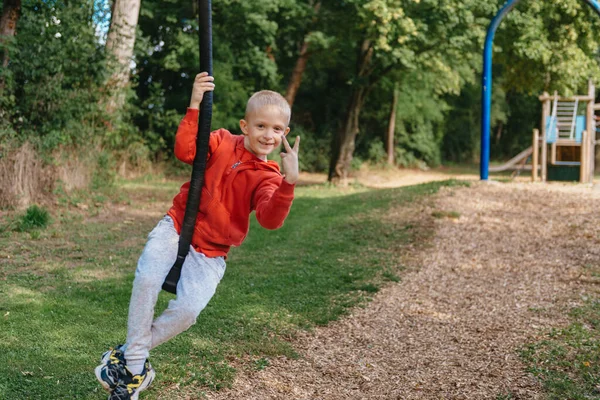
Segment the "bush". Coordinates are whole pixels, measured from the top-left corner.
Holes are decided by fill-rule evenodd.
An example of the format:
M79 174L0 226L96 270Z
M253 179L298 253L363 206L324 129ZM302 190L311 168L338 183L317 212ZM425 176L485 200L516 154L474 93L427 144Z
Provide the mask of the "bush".
M369 145L368 156L368 160L372 163L377 165L381 165L387 163L387 153L385 149L382 141L378 139L374 139Z
M61 145L88 144L91 139L102 135L105 129L106 113L99 101L104 94L106 73L103 46L97 42L94 27L90 22L91 0L76 3L35 0L23 3L22 15L19 21L19 33L15 37L14 50L11 54L10 68L12 93L3 94L10 99L11 113L1 118L21 139L31 141L38 150L51 151Z
M15 230L22 232L27 232L31 231L35 229L41 229L46 228L50 221L50 215L48 211L43 208L34 205L29 207L24 215L19 218L17 225Z
M296 136L300 136L301 138L299 158L299 167L301 171L312 172L324 172L328 170L330 158L330 140L329 135L321 136L300 126L294 126L288 137L291 145L293 146Z
M400 167L409 168L418 168L424 170L428 169L427 163L426 163L415 156L415 154L411 151L409 151L402 147L395 147L395 164Z
M92 176L91 189L98 190L109 189L114 186L116 175L116 164L113 156L108 151L102 151L98 156L96 169L94 171Z

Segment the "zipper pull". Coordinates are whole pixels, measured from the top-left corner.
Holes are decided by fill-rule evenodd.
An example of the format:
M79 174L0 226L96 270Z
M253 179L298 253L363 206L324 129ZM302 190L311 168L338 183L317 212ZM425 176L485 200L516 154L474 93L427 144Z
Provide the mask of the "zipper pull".
M238 161L232 165L231 169L235 169L236 168L243 162L240 161Z

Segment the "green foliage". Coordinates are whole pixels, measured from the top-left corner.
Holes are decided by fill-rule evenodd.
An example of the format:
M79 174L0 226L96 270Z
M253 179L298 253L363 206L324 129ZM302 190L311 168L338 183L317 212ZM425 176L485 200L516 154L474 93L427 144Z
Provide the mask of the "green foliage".
M327 136L319 136L319 134L308 130L300 126L295 126L288 136L288 140L293 141L297 135L301 137L299 161L301 170L311 172L316 172L323 171L327 168L329 161L330 143L330 138Z
M380 164L380 165L385 163L387 159L387 153L384 146L383 142L380 140L375 140L370 143L368 154L368 159L371 163L376 164Z
M21 141L30 140L43 149L51 150L60 145L89 143L92 138L99 136L105 120L103 111L99 104L105 76L103 48L97 43L91 18L92 0L87 0L76 4L70 2L33 0L23 2L22 15L18 23L18 34L14 40L14 47L10 54L10 68L11 82L8 95L10 111L0 117L10 124L11 131L18 132L17 138Z
M540 0L534 0L520 3L518 7L509 14L498 33L497 46L497 61L503 65L508 88L528 92L552 91L556 90L565 94L574 94L586 89L587 80L591 78L598 82L600 78L600 69L596 57L597 50L600 45L598 38L598 32L600 28L600 20L590 6L579 0L567 0L559 2L551 2Z
M473 106L480 100L481 91L479 86L475 85L465 85L460 96L453 96L448 99L448 103L450 107L445 123L445 134L443 140L443 156L445 160L456 162L474 162L479 154L480 138L480 109ZM501 91L496 87L493 93L493 104L496 105L500 103L498 95Z
M355 162L384 160L381 144L385 137L394 90L401 94L397 108L395 151L398 166L434 166L444 162L477 162L479 151L481 50L487 25L505 0L483 2L476 0L351 0L340 2L301 0L214 0L213 5L213 45L215 84L212 126L238 132L238 120L243 117L247 98L255 91L265 88L284 92L297 63L303 43L308 43L307 64L293 108L292 128L303 135L302 168L307 171L325 171L330 164L332 136L346 123L350 100L357 92L365 97L359 106ZM101 8L92 0L78 2L25 0L17 27L18 35L0 43L0 51L9 50L9 67L0 69L0 77L4 82L0 96L0 154L28 139L47 161L52 159L52 151L63 146L87 149L99 145L113 153L114 158L142 168L149 162L172 160L175 132L189 102L193 79L199 69L197 10L194 2L179 0L148 0L142 2L126 105L114 115L107 115L105 101L113 89L108 85L104 41L96 29L107 24L108 7ZM563 93L584 93L589 77L600 83L598 56L600 23L592 9L581 0L550 1L530 0L519 3L500 26L495 39L492 126L492 158L505 158L529 145L532 128L539 124L540 106L536 96L545 90Z
M36 229L42 229L46 228L50 221L50 213L45 209L36 205L32 205L26 210L25 214L21 216L18 220L16 225L15 230L21 232L30 232Z
M94 190L110 189L114 186L116 175L116 164L114 159L110 153L106 151L101 151L97 159L97 164L93 171L94 171L92 178L91 187Z

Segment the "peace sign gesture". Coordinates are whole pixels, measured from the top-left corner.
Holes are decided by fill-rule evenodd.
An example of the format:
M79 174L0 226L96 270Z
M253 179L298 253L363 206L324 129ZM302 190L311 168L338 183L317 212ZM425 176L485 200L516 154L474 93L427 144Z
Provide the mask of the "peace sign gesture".
M298 155L299 149L300 140L300 136L297 136L295 140L294 147L292 148L287 140L288 139L283 135L282 141L286 152L281 152L280 155L282 160L282 164L284 172L284 177L286 181L290 184L295 184L299 177Z

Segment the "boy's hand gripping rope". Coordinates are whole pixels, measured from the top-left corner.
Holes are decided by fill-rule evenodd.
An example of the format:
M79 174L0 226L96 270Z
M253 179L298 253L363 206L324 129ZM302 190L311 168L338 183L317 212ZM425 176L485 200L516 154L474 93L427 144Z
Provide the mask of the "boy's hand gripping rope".
M193 162L193 166L185 213L180 235L177 258L163 284L162 289L168 292L175 294L184 261L189 251L201 198L201 193L204 182L206 163L207 159L211 126L213 95L213 91L206 91L200 106L198 129L198 133L196 141L196 154ZM199 33L200 71L207 71L209 76L213 76L212 57L212 29L211 0L198 0L199 12Z

